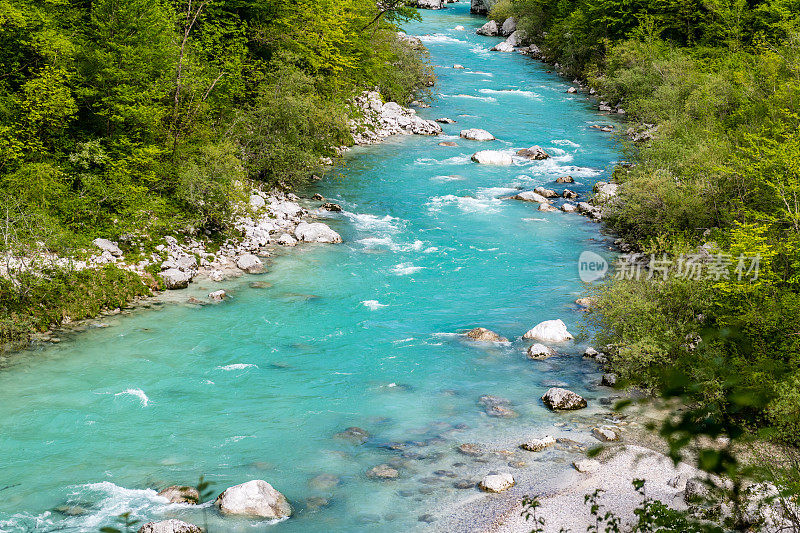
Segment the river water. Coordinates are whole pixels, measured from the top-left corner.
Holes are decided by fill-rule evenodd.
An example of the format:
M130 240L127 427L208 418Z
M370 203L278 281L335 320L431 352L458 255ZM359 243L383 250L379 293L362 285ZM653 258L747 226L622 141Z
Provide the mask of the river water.
M126 510L141 521L177 517L221 531L401 531L430 527L417 519L426 512L440 518L442 508L477 492L453 487L454 480L478 479L490 470L515 471L501 455L473 459L454 451L463 442L490 443L503 436L542 433L564 418L545 410L538 397L558 381L598 403L597 368L580 358L581 342L560 347L560 356L541 362L527 361L519 336L541 320L562 318L574 334L580 332L580 314L573 302L583 289L576 267L581 250L607 250L596 225L575 214L537 212L535 204L499 199L517 189L546 185L561 190L552 180L568 173L579 182L570 187L587 196L594 182L608 177L619 154L610 136L588 126L602 120L583 96L566 94L567 84L540 63L520 55L487 51L500 39L477 36L473 31L486 20L468 15L468 3L456 3L407 26L409 34L421 35L437 67L439 96L431 109L419 110L425 118L449 117L458 120L440 137L400 136L378 146L352 149L344 169L310 189L342 205L346 211L326 221L344 236L344 245L303 246L276 258L267 274L226 283L233 298L223 304L200 307L176 303L104 321L114 327L94 328L56 346L28 351L0 374L0 531L95 531ZM296 515L280 524L220 518L213 509L164 504L153 489L172 484L193 484L203 473L217 491L250 479L266 479L289 498ZM479 149L515 150L537 144L554 156L544 162L518 161L511 168L472 164L470 154ZM472 345L455 334L482 325L513 340L509 345ZM486 393L507 399L517 418L489 418L477 401ZM388 462L399 467L399 480L375 481L364 476L369 467ZM372 437L360 447L331 437L351 425L366 429ZM457 139L459 129L483 127L500 139L487 144ZM554 468L550 461L531 460L518 472L541 477ZM308 482L321 473L336 477L338 485L325 488ZM53 509L65 504L82 513L71 517ZM269 282L270 288L250 288L252 280ZM455 149L437 146L442 140L456 140ZM204 294L216 286L202 285L193 289Z

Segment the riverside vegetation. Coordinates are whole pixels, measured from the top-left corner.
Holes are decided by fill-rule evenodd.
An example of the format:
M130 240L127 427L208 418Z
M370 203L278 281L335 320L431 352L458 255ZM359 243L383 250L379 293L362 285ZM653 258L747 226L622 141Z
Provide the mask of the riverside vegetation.
M348 102L364 89L376 87L384 97L403 104L422 94L433 76L422 54L398 36L396 23L416 16L413 10L395 4L377 7L370 0L339 0L313 3L210 0L165 1L155 0L72 2L45 0L0 0L0 214L1 251L8 275L0 277L0 341L24 340L31 331L45 329L67 317L74 319L94 315L103 307L113 308L158 286L155 276L147 285L137 275L109 265L96 274L81 273L53 260L36 269L10 266L10 258L57 257L81 258L94 237L118 239L128 259L149 255L165 234L196 236L216 242L235 235L231 222L234 206L246 196L245 180L255 180L269 187L293 186L326 169L321 162L337 156L336 147L352 144L350 121L359 114Z

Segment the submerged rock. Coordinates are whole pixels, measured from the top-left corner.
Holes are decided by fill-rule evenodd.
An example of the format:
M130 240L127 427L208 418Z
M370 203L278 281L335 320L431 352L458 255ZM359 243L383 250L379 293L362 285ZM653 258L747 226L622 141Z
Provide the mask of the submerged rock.
M459 146L454 142L450 141L444 141L438 143L439 146L448 147L455 147Z
M368 431L358 427L350 427L334 435L334 438L347 441L355 445L360 445L365 443L369 439L370 435Z
M387 464L380 464L368 470L366 474L368 478L375 479L395 479L399 477L399 471Z
M486 475L479 485L480 489L486 492L498 493L510 489L515 483L515 481L512 474L508 473L502 473L500 474Z
M471 443L465 443L458 446L457 451L462 454L469 456L476 457L483 455L483 451L479 445Z
M484 407L484 412L489 416L500 418L512 418L517 416L517 414L514 410L510 408L511 402L506 399L489 395L484 395L479 400L479 404Z
M323 491L329 490L334 488L340 484L340 478L334 474L323 473L312 478L309 482L309 486L313 489Z
M525 339L539 340L545 342L564 342L574 338L567 330L566 326L561 319L542 321L522 336Z
M142 525L138 531L138 533L202 533L203 530L198 526L176 519L167 520L156 522L149 522Z
M541 398L545 406L553 410L575 410L587 407L587 401L579 395L569 390L557 387L552 387Z
M508 342L507 338L503 337L492 331L482 327L478 327L473 329L466 333L466 336L470 339L477 341L498 342Z
M198 490L194 487L173 485L159 492L158 495L168 499L170 503L182 503L195 504L199 503L200 496Z
M268 483L262 480L252 480L245 483L228 488L216 498L215 505L221 514L231 514L271 518L280 518L289 517L292 513L291 507L284 495L275 489Z

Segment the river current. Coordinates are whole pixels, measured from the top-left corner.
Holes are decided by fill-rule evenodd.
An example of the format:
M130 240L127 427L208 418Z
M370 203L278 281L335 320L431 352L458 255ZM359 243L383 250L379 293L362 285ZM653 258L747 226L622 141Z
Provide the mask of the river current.
M380 145L351 150L342 169L302 193L320 193L345 209L324 219L345 238L342 245L301 246L274 258L268 273L224 283L232 298L218 305L169 304L99 321L112 326L93 328L53 346L21 353L0 375L0 531L96 531L127 510L141 522L176 517L220 531L402 531L432 527L418 517L441 521L447 507L478 492L453 486L460 480L477 480L490 471L522 471L545 478L565 467L548 455L511 466L517 456L490 454L477 458L458 454L455 447L466 442L488 444L517 435L538 435L571 419L545 410L538 398L553 384L567 385L597 405L598 368L581 358L581 340L559 347L559 355L545 361L526 360L521 335L540 321L561 318L575 335L581 331L581 314L574 302L585 288L578 278L577 259L582 250L603 252L609 248L597 225L576 214L538 212L535 204L501 199L515 191L543 185L561 191L554 178L571 174L577 183L568 187L587 197L596 181L607 178L620 155L612 137L589 126L605 121L584 96L567 94L568 82L547 71L548 66L519 54L488 51L499 39L474 34L485 19L469 15L469 4L461 2L437 12L422 11L422 21L407 24L407 33L421 36L436 67L438 97L422 117L456 119L440 137L397 136ZM279 523L219 517L211 506L167 505L153 490L173 484L194 484L202 473L216 492L251 479L265 479L289 498L296 515ZM553 157L544 161L516 160L512 167L491 167L470 162L470 155L479 149L516 150L539 144ZM512 339L508 345L469 344L459 334L480 325ZM485 394L507 399L515 418L490 418L478 401ZM382 462L398 467L398 480L370 480L364 472ZM358 446L332 436L353 425L371 433L368 442ZM474 127L488 129L499 140L481 143L457 138L460 130ZM221 286L203 282L189 290L202 296ZM437 146L444 140L456 141L457 147Z

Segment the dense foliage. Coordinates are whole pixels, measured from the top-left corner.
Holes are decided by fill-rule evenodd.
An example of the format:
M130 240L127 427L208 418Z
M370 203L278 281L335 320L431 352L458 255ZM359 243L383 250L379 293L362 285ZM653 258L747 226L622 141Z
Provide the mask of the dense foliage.
M360 91L377 87L385 97L407 104L425 85L432 73L419 54L409 49L398 36L396 22L417 15L400 4L379 8L373 0L264 1L244 0L0 0L0 218L4 229L0 255L51 252L69 256L96 237L134 236L137 242L156 244L152 237L170 233L223 232L244 178L292 186L321 171L321 157L335 157L334 147L351 144L349 121L356 111L346 103ZM6 285L0 286L0 316L8 317L21 304ZM0 326L0 338L9 332Z
M610 226L639 252L670 258L675 266L680 256L698 255L707 273L722 254L732 259L728 275L681 276L676 266L665 281L658 276L649 280L617 279L599 289L597 309L589 316L601 330L601 340L616 345L615 370L635 384L661 388L666 369L680 368L700 384L694 399L706 404L719 404L726 416L743 416L755 427L772 428L778 438L800 443L800 155L800 3L796 0L560 0L502 0L492 13L497 19L512 14L542 51L571 75L583 75L611 104L624 106L636 130L651 129L652 141L627 145L634 167L616 171L616 178L622 185L620 197L607 218ZM750 393L767 400L747 412L725 409L731 389ZM760 257L757 280L751 272L736 272L738 256Z

